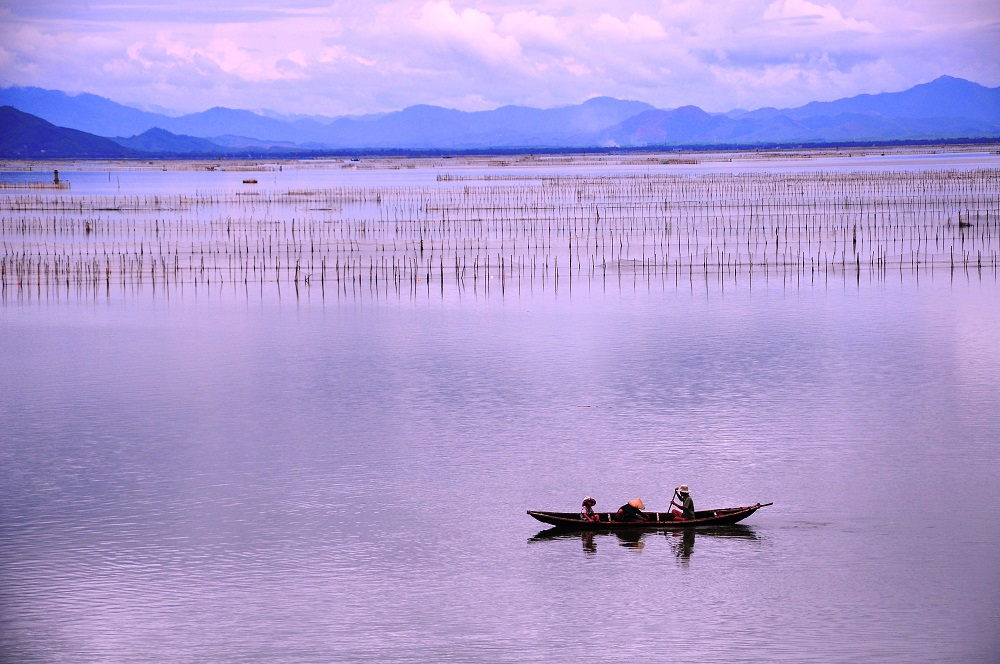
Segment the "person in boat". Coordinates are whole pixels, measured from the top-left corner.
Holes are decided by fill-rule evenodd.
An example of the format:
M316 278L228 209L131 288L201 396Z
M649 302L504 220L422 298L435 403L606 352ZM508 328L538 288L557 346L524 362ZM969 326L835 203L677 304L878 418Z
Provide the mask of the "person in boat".
M614 520L621 522L646 521L647 517L642 512L645 506L641 498L634 498L618 509Z
M688 485L681 485L675 488L675 498L678 498L681 502L676 502L672 498L670 505L680 508L680 513L676 510L673 511L674 514L685 520L695 519L694 503L690 495Z
M580 515L582 520L593 522L599 521L600 517L593 509L594 505L596 505L596 500L588 495L583 501Z

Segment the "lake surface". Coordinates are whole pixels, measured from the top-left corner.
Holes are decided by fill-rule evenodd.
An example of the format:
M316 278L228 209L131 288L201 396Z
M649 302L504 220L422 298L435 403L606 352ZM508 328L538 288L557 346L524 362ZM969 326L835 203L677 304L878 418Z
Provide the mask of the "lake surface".
M403 240L394 254L375 246L404 231L384 223L363 240L358 219L380 219L369 203L297 215L328 226L324 256L344 256L347 245L399 268L378 285L358 266L306 282L289 271L276 279L247 270L157 271L155 282L128 262L151 251L148 221L175 233L154 256L169 256L190 240L225 247L217 210L107 212L3 211L5 257L86 256L108 250L127 267L104 280L67 267L68 288L57 277L5 282L0 311L0 660L29 662L596 661L996 662L1000 655L1000 331L1000 286L996 266L998 180L987 172L968 199L978 201L980 226L961 226L946 209L919 208L939 234L937 251L909 250L924 231L893 235L894 213L870 224L872 245L852 269L849 259L781 260L762 269L721 249L716 268L648 233L597 271L593 258L571 272L563 248L560 278L529 261L546 250L534 244L501 270L403 269ZM608 511L639 495L650 510L666 510L674 487L689 483L698 509L774 502L738 527L636 537L559 535L524 514L529 509L575 511L586 494ZM119 172L129 197L241 190L244 172L218 182L172 168L164 174ZM358 188L384 187L398 211L426 214L399 201L417 188L463 191L470 183L422 168L368 170ZM288 166L257 178L275 190L329 184L334 172ZM73 187L44 196L105 197L109 173L61 170ZM720 211L669 230L731 243L724 221L744 213ZM239 208L241 232L280 235L262 222L290 223L282 209ZM956 156L919 167L943 173L998 166L996 155ZM985 260L949 262L944 232L969 240ZM471 225L453 226L442 250L469 256ZM865 172L910 170L919 157L875 157ZM836 164L775 165L799 176L856 166ZM844 249L843 226L827 219L821 241ZM613 175L612 188L624 177L617 166L588 164L584 176ZM46 215L66 232L16 225ZM251 237L237 257L264 255L263 239ZM581 175L572 164L551 166L561 178ZM486 235L511 243L507 230L487 226ZM799 235L778 245L779 256L790 255ZM754 225L739 225L740 239L753 241ZM96 231L72 230L89 219Z

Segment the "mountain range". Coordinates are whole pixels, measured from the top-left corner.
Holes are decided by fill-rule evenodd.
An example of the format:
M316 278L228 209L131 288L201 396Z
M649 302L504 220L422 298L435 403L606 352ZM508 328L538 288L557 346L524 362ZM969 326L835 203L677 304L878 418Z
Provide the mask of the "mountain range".
M91 94L71 95L61 91L16 87L0 88L0 104L41 119L43 125L6 112L0 116L0 156L60 156L52 131L61 127L105 139L128 154L186 155L361 150L462 150L785 145L818 143L1000 138L1000 89L946 76L901 92L862 95L828 102L814 102L795 108L709 113L693 105L663 111L643 102L597 97L578 105L546 109L510 105L489 111L466 112L426 105L413 106L396 112L346 117L290 117L217 107L198 113L174 116L140 110ZM102 142L83 142L79 134L65 135L69 152L109 156L115 149Z
M120 158L138 156L138 154L109 139L74 129L58 127L38 117L18 110L10 106L0 106L0 157L19 159L58 158Z

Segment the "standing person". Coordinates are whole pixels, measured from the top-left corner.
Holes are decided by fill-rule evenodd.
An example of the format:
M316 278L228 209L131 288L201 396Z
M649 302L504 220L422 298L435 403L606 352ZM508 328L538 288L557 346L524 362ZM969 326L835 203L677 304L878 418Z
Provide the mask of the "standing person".
M593 507L596 503L595 499L587 495L583 501L580 515L582 520L592 522L596 522L600 520L600 515L594 512Z
M640 498L634 498L620 508L618 510L615 516L615 520L620 522L645 521L647 517L640 511L646 507Z
M681 485L675 488L675 497L680 499L680 503L675 502L672 498L670 505L675 506L681 509L680 516L685 520L695 519L694 503L689 493L689 489L688 485ZM676 509L673 513L677 514Z

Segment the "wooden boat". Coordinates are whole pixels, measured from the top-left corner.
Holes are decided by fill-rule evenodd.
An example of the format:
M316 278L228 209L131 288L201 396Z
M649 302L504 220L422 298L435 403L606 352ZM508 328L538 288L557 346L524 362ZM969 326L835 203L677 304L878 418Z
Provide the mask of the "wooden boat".
M715 526L735 524L745 519L762 507L770 506L774 503L757 504L750 506L695 511L695 519L679 519L673 512L644 512L646 520L638 521L620 522L612 520L615 513L605 512L598 513L599 521L584 521L578 512L557 512L528 510L527 514L542 522L561 529L572 530L610 531L632 529L667 529L690 528L702 526Z

